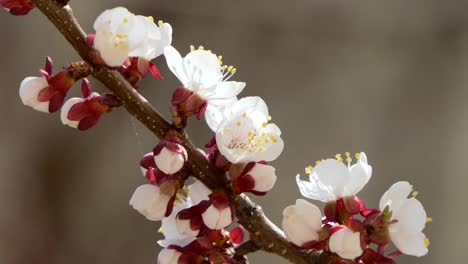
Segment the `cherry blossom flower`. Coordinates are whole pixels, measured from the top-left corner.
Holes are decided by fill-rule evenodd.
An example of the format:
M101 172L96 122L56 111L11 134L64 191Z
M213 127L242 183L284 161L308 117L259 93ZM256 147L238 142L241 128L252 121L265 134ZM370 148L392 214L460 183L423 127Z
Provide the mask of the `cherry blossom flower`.
M414 197L408 198L408 196L412 191L412 187L408 182L402 181L394 184L385 192L380 201L380 205L379 206L382 211L388 206L392 214L391 220L396 220L396 222L390 224L388 228L391 240L400 251L404 254L420 257L427 254L429 241L422 231L425 227L427 216L423 205Z
M0 0L0 6L6 9L7 10L13 15L19 16L28 14L35 6L30 0Z
M108 112L114 107L119 106L120 102L111 94L105 94L101 95L95 92L92 92L90 84L88 80L84 79L82 85L82 94L83 98L74 97L65 102L61 111L61 120L63 124L81 130L86 130L96 125L104 113Z
M329 241L329 247L331 252L335 253L344 259L348 259L352 260L362 255L363 251L361 244L361 236L359 232L355 232L347 227L339 227L342 228L332 234Z
M62 106L68 92L77 80L82 77L75 73L73 68L67 68L55 75L52 74L52 60L48 57L46 60L45 70L41 70L42 77L28 77L24 79L20 85L19 94L23 104L29 106L38 111L49 113L56 112Z
M164 53L169 68L172 72L179 80L183 86L179 88L174 92L172 104L176 106L184 103L185 111L192 113L198 113L199 120L209 104L218 105L225 105L235 100L237 95L244 89L246 84L242 82L228 81L235 74L236 69L231 66L223 66L219 56L218 57L210 51L206 51L201 47L197 50L193 49L183 59L181 55L174 47L170 46L165 48Z
M136 16L123 7L118 7L103 12L96 20L94 24L94 28L96 32L93 43L95 48L100 52L101 57L107 65L115 67L121 66L128 57L139 57L147 61L149 61L163 54L164 48L172 43L172 29L169 24L160 22L156 25L152 17Z
M230 204L228 200L224 195L220 194L211 194L210 199L211 205L209 205L207 209L202 213L202 218L205 225L210 229L215 230L219 230L225 228L230 225L233 221L235 215L233 209Z
M346 165L339 157L338 160L334 159L328 159L322 161L309 172L309 181L303 181L300 179L300 175L297 175L296 180L302 195L308 198L325 202L335 201L341 198L355 196L367 183L371 177L372 173L372 167L368 163L366 153L361 152L356 163L350 166L350 160L348 152L348 164Z
M284 147L284 143L281 137L281 130L274 124L268 124L270 118L268 114L268 109L264 101L259 97L247 97L241 99L232 105L223 112L223 118L217 127L216 134L216 140L217 146L222 155L232 163L243 163L265 161L269 162L275 160L281 153ZM213 128L218 120L212 120Z
M176 138L166 138L157 145L153 151L155 163L159 170L160 170L166 174L174 174L181 170L187 160L187 153L184 147L179 144L180 140Z
M319 240L319 233L321 229L322 221L322 215L320 210L318 207L311 203L302 199L297 199L295 205L291 205L285 208L283 212L283 216L282 227L285 234L289 241L300 247L309 242Z
M130 201L130 205L136 210L146 217L149 220L154 221L158 221L162 220L165 216L167 212L168 207L171 200L172 196L164 193L159 186L150 184L146 184L137 188L132 197Z

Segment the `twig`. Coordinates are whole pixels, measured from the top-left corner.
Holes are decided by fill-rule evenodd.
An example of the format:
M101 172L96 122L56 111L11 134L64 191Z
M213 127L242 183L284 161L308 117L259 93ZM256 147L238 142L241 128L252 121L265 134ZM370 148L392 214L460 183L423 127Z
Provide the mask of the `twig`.
M309 253L301 251L292 246L285 238L283 232L266 217L260 207L256 205L245 195L234 195L227 190L227 180L224 172L213 167L191 142L185 131L174 127L155 110L153 106L130 85L118 72L98 63L95 59L95 50L88 44L86 35L76 20L69 6L62 7L61 1L55 0L31 0L55 26L75 49L81 57L91 65L94 71L92 75L106 86L122 103L129 113L135 117L158 137L163 138L169 134L180 138L189 155L187 166L193 176L201 181L212 190L222 189L229 195L230 201L234 204L239 222L251 233L251 239L257 248L279 255L294 263L301 264L313 264L322 263L319 259L319 252L313 252Z

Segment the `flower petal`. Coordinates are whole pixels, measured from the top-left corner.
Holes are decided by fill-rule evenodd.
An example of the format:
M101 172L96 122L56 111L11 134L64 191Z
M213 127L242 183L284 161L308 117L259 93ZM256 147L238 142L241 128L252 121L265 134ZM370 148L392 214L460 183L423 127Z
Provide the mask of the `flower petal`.
M345 191L344 196L353 196L360 192L363 187L367 184L371 177L372 173L372 167L368 165L367 158L365 153L361 152L357 163L350 167L350 171L351 177L348 184L345 187Z
M382 211L387 206L389 206L390 210L393 211L397 211L403 204L406 200L412 189L412 185L409 183L405 181L401 181L392 185L384 194L381 198L379 205L380 210Z

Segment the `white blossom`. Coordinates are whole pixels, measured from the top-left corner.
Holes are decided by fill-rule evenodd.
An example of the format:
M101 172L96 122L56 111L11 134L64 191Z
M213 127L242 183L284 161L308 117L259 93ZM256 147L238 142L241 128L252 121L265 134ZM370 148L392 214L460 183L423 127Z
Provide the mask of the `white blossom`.
M153 17L136 16L123 7L118 7L103 12L95 21L94 26L96 33L94 41L94 47L99 51L102 58L109 66L119 67L129 57L140 57L146 60L151 60L162 54L166 46L169 46L172 40L172 29L170 25L166 23L159 23L159 28L154 22Z
M285 208L283 212L283 216L282 227L285 234L289 241L293 243L298 246L301 246L307 242L316 241L320 238L318 232L320 232L322 223L322 215L320 210L318 207L311 203L302 199L297 199L295 205L291 205Z
M223 67L219 58L210 51L202 50L193 50L183 58L179 52L173 46L165 47L164 54L169 68L172 72L179 80L185 88L193 92L201 98L208 101L210 104L219 105L223 105L230 102L244 89L246 84L242 82L228 81L234 75L236 70L232 67Z
M158 221L163 219L166 212L169 201L171 197L161 192L161 190L158 186L149 184L145 184L137 188L132 197L130 201L130 205L136 210L146 217L149 220L154 221Z
M223 119L219 124L216 131L216 142L220 152L232 163L243 163L263 161L273 161L280 155L284 147L284 143L281 137L281 130L274 124L268 124L269 120L268 109L264 101L259 97L247 97L241 99L227 108L223 113ZM213 125L217 122L213 120Z
M422 231L425 227L427 216L423 205L414 197L408 198L408 197L412 190L412 186L407 182L402 181L394 184L385 192L380 201L380 210L383 211L387 205L392 213L392 220L397 220L397 222L390 225L389 230L390 236L392 241L395 245L403 254L416 256L419 257L426 255L428 252L428 245L429 241Z
M356 258L362 255L363 251L361 247L360 232L354 232L350 229L345 227L337 231L331 235L329 242L329 247L331 252L338 254L341 258L345 259L349 259L351 260Z
M203 221L208 228L215 230L219 230L224 228L230 225L233 221L231 207L227 206L223 208L218 208L214 205L210 205L206 211L202 214L202 217Z
M361 152L356 163L350 166L350 162L346 165L341 160L329 159L322 161L310 171L309 177L309 181L303 181L300 179L300 175L297 175L296 180L302 195L308 198L324 202L328 202L336 200L340 198L354 196L365 186L371 177L372 173L372 167L368 165L365 153Z

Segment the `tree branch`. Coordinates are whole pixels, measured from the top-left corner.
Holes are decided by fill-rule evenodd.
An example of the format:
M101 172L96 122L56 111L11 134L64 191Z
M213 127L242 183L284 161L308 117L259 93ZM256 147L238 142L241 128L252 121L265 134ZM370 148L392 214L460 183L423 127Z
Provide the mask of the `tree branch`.
M298 250L287 241L282 231L267 218L260 207L256 205L245 195L233 195L226 186L228 182L224 172L212 166L198 149L191 142L185 131L174 127L142 96L126 81L120 73L98 63L95 58L96 51L88 44L86 34L74 17L71 8L67 6L63 7L59 0L31 0L62 34L84 60L88 62L93 68L93 76L107 87L122 103L129 113L135 117L160 139L170 135L179 137L188 153L189 160L186 166L191 172L193 176L201 181L212 190L223 189L228 195L230 200L235 207L238 220L250 233L252 243L258 248L281 256L294 263L301 264L310 264L327 263L321 261L319 252L306 252Z

